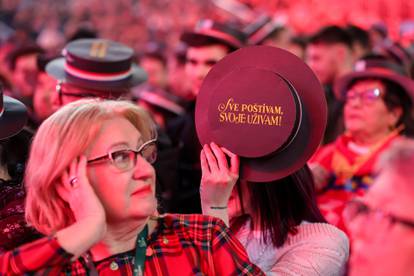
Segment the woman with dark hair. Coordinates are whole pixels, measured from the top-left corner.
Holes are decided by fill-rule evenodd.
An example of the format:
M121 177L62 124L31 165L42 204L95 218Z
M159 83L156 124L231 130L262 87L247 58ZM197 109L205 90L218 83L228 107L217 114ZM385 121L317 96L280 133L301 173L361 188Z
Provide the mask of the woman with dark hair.
M348 255L348 240L344 233L332 226L326 223L316 204L316 196L311 172L306 165L295 172L281 179L260 183L241 180L238 183L239 161L238 156L212 143L204 146L201 155L201 162L203 175L200 188L203 213L221 218L232 228L240 242L244 245L251 261L258 266L268 275L339 275L343 272ZM230 158L230 165L226 159Z
M318 204L325 218L331 223L341 228L346 229L343 221L342 214L345 203L357 195L362 197L374 182L374 165L379 157L394 141L399 139L403 136L414 136L414 120L412 111L414 99L414 82L406 76L402 75L403 71L398 65L383 57L367 57L356 63L357 71L346 75L338 81L335 90L337 97L344 99L344 118L345 132L332 143L324 146L318 150L309 163L313 173L319 191Z

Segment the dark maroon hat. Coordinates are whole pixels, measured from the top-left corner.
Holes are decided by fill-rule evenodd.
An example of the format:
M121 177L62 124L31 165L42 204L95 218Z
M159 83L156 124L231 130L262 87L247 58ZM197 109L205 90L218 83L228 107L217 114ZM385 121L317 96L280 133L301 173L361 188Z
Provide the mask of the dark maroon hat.
M382 79L390 81L399 85L411 100L414 104L414 81L409 78L403 68L397 64L393 62L388 60L384 57L384 58L362 60L357 61L354 67L354 72L345 75L336 82L334 87L334 91L337 98L342 99L345 95L351 83L357 80L367 79L372 78Z
M28 115L27 114L27 110L24 104L17 100L7 96L4 96L1 88L0 91L0 139L4 139L12 136L16 134L21 131L26 123Z
M53 60L46 65L46 72L58 80L88 88L99 90L121 89L133 87L145 81L147 78L145 71L133 63L134 53L132 49L122 44L113 41L102 39L79 39L67 44L63 51L63 57Z
M321 85L312 71L301 59L286 51L278 48L266 46L251 46L233 52L214 65L204 80L197 98L195 119L197 134L202 145L213 141L240 156L241 160L240 178L255 182L264 182L280 179L294 172L303 166L315 151L319 144L323 135L327 118L327 108L323 90Z
M193 47L202 46L211 43L211 41L215 41L222 44L229 46L233 50L243 47L245 44L246 39L246 35L241 31L227 24L223 24L209 19L203 19L198 22L194 30L190 32L185 32L181 35L180 40Z

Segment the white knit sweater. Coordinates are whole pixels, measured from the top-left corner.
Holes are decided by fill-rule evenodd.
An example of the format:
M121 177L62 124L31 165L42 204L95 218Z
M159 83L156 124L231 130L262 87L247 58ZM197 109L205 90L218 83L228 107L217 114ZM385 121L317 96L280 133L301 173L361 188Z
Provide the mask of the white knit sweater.
M271 244L263 244L260 240L260 233L255 231L250 231L250 220L236 234L237 237L247 250L250 260L263 270L268 275L276 275L281 276L286 275L290 276L307 275L321 275L325 276L336 275L343 275L349 254L349 242L347 237L342 231L331 225L324 223L310 223L304 222L297 227L298 233L295 235L289 235L285 243L282 247L276 248Z

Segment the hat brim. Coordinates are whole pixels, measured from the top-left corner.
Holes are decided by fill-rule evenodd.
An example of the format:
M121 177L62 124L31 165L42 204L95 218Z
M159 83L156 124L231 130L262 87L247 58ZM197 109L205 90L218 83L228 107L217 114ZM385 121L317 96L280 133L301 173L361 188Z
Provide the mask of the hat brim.
M384 79L395 83L401 86L410 98L412 103L414 104L414 81L406 77L404 77L394 73L388 73L386 70L380 71L365 70L367 71L354 72L350 73L339 79L335 85L334 90L335 96L339 99L343 99L345 95L346 91L351 83L356 80L360 80L364 79L375 78Z
M144 101L156 107L160 108L173 114L178 116L184 114L184 108L179 105L171 100L155 92L147 91L143 91L141 92L140 92L137 98L140 100Z
M217 42L228 46L232 49L234 50L243 47L242 43L238 42L236 38L227 38L224 36L219 35L219 34L214 32L204 33L190 32L186 32L181 35L180 40L184 42L188 45L192 47L196 47L205 45L209 43L213 40L217 41Z
M254 182L263 182L275 180L285 177L303 167L319 145L324 133L327 119L327 106L322 86L312 71L301 59L286 51L274 47L264 46L249 46L241 49L225 57L210 70L201 87L197 100L195 117L197 133L201 144L213 143L208 115L208 109L213 91L218 84L231 72L249 67L271 71L281 76L290 82L297 92L302 105L302 119L297 133L287 146L267 156L256 158L249 158L240 156L241 161L240 178ZM239 137L233 133L228 135L233 135L234 139L247 139L246 144L259 147L262 145L255 145L255 137ZM225 147L227 145L219 145Z
M147 73L141 68L135 64L132 64L132 72L131 76L125 79L117 81L95 81L84 79L76 78L71 76L66 73L65 68L65 58L61 57L53 60L46 65L46 72L50 75L57 80L69 83L77 84L83 87L100 90L123 89L127 89L139 85L147 80Z
M13 136L21 131L26 124L28 115L26 106L24 104L17 100L7 96L3 96L3 102L4 110L0 117L0 139L4 139Z

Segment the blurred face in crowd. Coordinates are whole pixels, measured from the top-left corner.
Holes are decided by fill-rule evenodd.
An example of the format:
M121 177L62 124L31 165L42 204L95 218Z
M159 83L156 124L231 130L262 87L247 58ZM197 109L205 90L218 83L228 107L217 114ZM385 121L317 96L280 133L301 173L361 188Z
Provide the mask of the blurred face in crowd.
M318 43L316 44L309 44L306 50L306 62L314 72L318 78L320 82L324 85L331 85L338 76L338 72L339 64L342 61L339 55L340 50L339 49L340 45L330 45L322 43Z
M364 136L364 138L378 138L373 140L373 142L386 136L395 126L403 110L397 109L389 111L383 99L386 92L384 84L377 80L362 80L357 82L347 91L344 109L344 116L345 128L352 136L357 137Z
M129 121L122 117L118 117L104 122L98 136L94 140L87 151L87 159L89 160L87 173L89 179L105 209L108 223L119 223L139 219L144 219L151 215L153 215L156 209L155 186L155 171L153 167L145 157L150 156L155 148L154 144L142 147L145 142L140 133ZM136 151L143 150L136 155L126 154L121 152L131 149ZM109 152L112 159L107 158ZM90 161L98 158L100 159L92 162Z
M352 250L350 260L350 276L371 275L414 275L414 191L412 187L412 179L409 181L399 173L388 168L384 168L380 173L376 180L364 198L354 207L350 205L345 211L344 215L347 220L347 225L350 235Z
M38 78L35 92L33 98L33 104L34 110L38 119L42 121L52 114L54 111L52 104L52 98L55 92L56 86L56 80L48 75L48 74L44 72L39 72Z
M33 95L36 84L38 71L37 68L36 58L36 54L25 55L21 56L17 59L15 64L15 68L13 72L13 82L18 91L22 97L30 97Z
M218 43L213 45L198 47L189 47L187 51L187 55L186 72L190 80L193 97L196 97L200 89L202 82L213 65L226 56L229 51L227 47Z
M147 72L148 76L148 78L147 83L152 86L164 89L167 85L167 76L168 76L166 67L159 59L148 57L143 57L140 62L140 66Z
M170 63L169 61L168 80L169 88L173 94L184 99L188 99L190 100L193 98L191 90L191 83L186 73L185 69L186 65L172 59Z

